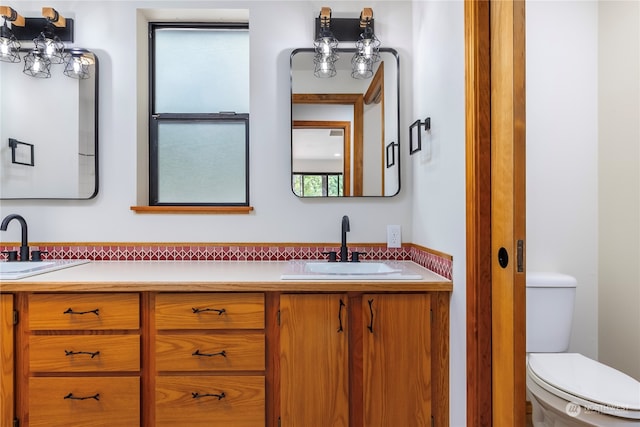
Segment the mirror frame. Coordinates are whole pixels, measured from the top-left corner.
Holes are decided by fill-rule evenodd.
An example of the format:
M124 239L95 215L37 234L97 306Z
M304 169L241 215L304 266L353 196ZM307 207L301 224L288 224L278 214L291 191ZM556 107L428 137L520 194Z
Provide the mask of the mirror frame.
M92 115L94 120L93 131L94 140L93 141L94 157L93 161L94 171L93 190L90 195L83 197L50 197L38 195L39 196L11 197L0 197L0 200L88 200L93 199L98 195L99 189L99 100L99 59L95 51L79 47L71 49L80 50L93 55L94 63L92 69L94 82L94 86L92 90L94 97L94 111ZM19 53L26 54L33 49L21 48ZM63 70L59 69L55 71L61 74ZM63 63L60 67L64 67Z
M380 52L388 53L394 56L396 69L396 90L390 93L395 93L397 101L397 107L395 112L397 133L395 140L381 147L383 154L383 162L380 166L385 169L397 165L398 171L397 177L398 185L396 192L388 195L362 195L363 189L363 150L364 128L364 105L378 100L385 94L381 88L384 84L384 80L377 71L371 79L372 83L365 94L340 93L324 94L294 94L293 89L293 61L296 54L303 53L315 53L314 48L298 48L293 50L290 56L290 87L291 149L290 182L291 190L296 197L308 199L336 199L356 197L377 197L388 198L398 195L401 189L400 112L400 66L398 52L392 48L380 48ZM350 142L353 151L345 151L344 161L345 166L343 195L338 197L302 196L295 193L292 179L294 171L293 146L294 141L293 130L297 128L326 127L323 121L314 121L319 126L312 126L310 120L300 121L293 119L294 106L297 104L352 105L354 110L354 120L352 124L353 136ZM356 52L356 48L338 48L337 53L351 55ZM392 150L396 150L394 160L391 164L384 160L389 153L389 145ZM351 195L351 175L353 175L353 195ZM384 169L382 179L382 189L384 193ZM347 167L347 162L351 163L353 159L353 167ZM386 121L381 124L384 130ZM353 172L347 177L347 171Z

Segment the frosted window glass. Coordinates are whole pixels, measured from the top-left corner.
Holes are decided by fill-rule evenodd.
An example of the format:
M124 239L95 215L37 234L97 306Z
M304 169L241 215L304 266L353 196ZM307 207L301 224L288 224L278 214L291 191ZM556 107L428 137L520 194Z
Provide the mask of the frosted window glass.
M155 113L209 113L228 112L245 113L249 112L249 32L245 29L208 29L162 28L155 31Z
M158 203L247 203L246 184L246 122L231 123L211 122L190 122L184 123L167 122L158 124Z

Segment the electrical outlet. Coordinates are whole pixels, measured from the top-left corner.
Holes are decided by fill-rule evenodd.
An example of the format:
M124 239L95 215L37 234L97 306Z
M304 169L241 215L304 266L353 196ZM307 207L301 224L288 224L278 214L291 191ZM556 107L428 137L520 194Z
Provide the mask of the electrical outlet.
M400 248L402 244L401 237L401 225L387 225L387 248Z

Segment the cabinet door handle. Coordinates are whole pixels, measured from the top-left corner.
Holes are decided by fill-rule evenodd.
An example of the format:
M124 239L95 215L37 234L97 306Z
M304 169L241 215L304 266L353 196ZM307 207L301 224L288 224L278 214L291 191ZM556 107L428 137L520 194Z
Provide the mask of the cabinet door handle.
M212 353L202 353L198 348L196 351L192 353L192 356L199 356L208 357L221 356L226 358L227 355L225 350L220 351L222 352Z
M90 355L92 359L97 356L100 355L100 351L91 352L81 351L74 351L66 350L65 348L65 356L84 355Z
M194 399L198 399L206 397L214 397L218 399L219 400L221 400L226 397L225 393L224 392L218 393L220 394L204 393L192 392L192 398Z
M369 299L368 302L370 313L370 322L368 326L367 327L371 334L372 333L373 333L374 314L373 307L373 299Z
M343 332L343 326L342 317L343 307L345 307L345 304L342 299L340 299L339 304L339 315L338 313L339 326L337 330L337 332Z
M67 310L63 312L63 314L78 315L90 314L91 313L96 314L94 315L99 316L99 308L93 309L95 310L81 311L75 311L71 308L68 308Z
M101 394L97 393L94 395L90 396L86 396L82 397L74 396L73 393L69 393L68 395L64 396L63 400L64 399L79 400L86 400L93 399L99 401L100 399L100 395Z
M220 315L226 313L226 309L204 308L192 308L192 310L194 314L198 314L204 312L217 312L219 316Z

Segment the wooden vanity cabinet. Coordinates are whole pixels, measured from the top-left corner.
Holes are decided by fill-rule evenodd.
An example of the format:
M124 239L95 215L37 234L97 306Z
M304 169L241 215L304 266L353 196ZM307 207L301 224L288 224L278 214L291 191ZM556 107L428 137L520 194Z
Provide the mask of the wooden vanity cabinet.
M140 426L140 372L141 368L140 327L140 296L136 293L89 293L79 294L57 293L35 293L20 295L24 308L21 312L21 364L27 380L21 384L21 425L54 427L75 426L107 427L117 425Z
M440 305L449 301L427 293L385 294L342 293L338 294L283 294L280 298L280 422L282 427L311 426L395 427L400 426L448 426L448 396L442 395L449 390L442 382L442 377L448 374L448 349L433 343L433 326L449 326ZM435 309L436 322L431 320Z
M265 311L264 293L160 293L155 295L155 335L154 346L155 380L154 407L155 426L198 426L227 425L237 427L264 427L265 423Z
M263 290L257 285L246 291L223 290L219 291L160 292L148 287L137 292L120 291L72 292L21 292L0 295L0 398L0 427L21 426L134 427L227 425L237 427L351 427L447 427L449 411L449 291L344 291L338 286L302 291ZM20 320L14 326L14 311Z

